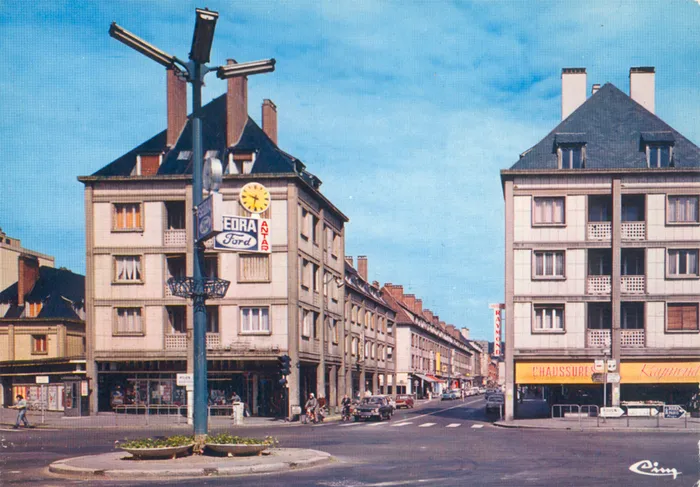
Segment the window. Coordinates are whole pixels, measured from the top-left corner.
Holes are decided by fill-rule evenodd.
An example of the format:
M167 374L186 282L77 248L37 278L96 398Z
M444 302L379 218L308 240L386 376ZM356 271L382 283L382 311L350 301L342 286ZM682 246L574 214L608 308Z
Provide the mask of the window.
M47 335L32 335L32 353L37 354L47 354Z
M312 326L311 321L312 317L311 316L311 312L302 308L300 308L299 318L301 326L301 331L302 337L309 338L311 335L311 330Z
M535 262L535 277L542 278L564 278L564 251L555 251L547 252L540 251L534 252Z
M126 307L124 308L116 308L116 320L114 333L118 335L143 335L143 325L141 312L141 308Z
M340 236L334 232L331 234L333 235L332 252L332 256L337 259L340 251Z
M128 203L126 204L114 204L113 209L113 230L124 231L129 231L142 230L142 226L141 203Z
M610 222L612 219L612 199L608 196L588 196L588 222Z
M392 360L393 358L393 348L389 346L388 346L386 350L386 356L388 360Z
M301 273L301 285L305 290L309 290L311 282L311 274L312 270L311 263L307 260L302 258L301 261L300 271Z
M320 277L319 266L316 264L312 264L311 268L312 276L312 280L313 290L316 294L320 292Z
M585 167L585 151L583 145L577 144L572 145L562 145L558 148L560 168L565 169L577 169Z
M161 158L160 154L141 154L137 156L137 163L132 171L132 175L149 176L156 175L158 171L160 164Z
M565 223L565 210L564 197L536 197L534 200L534 214L533 223L540 225L559 225Z
M356 305L352 305L351 317L351 321L354 323L357 323L358 319L358 308Z
M312 240L314 244L318 245L319 243L319 238L320 234L319 229L319 219L314 215L312 215L311 222L311 228Z
M314 339L318 340L319 338L319 324L320 314L316 312L311 312L311 316L313 331L313 335Z
M353 336L351 343L351 354L352 356L356 356L358 352L358 339L354 337Z
M38 316L41 311L42 307L42 302L33 302L31 303L26 303L25 310L25 317L30 318L34 318Z
M592 249L588 251L588 276L607 276L611 275L612 259L612 252L608 249Z
M186 329L187 325L186 320L186 306L167 306L166 309L168 317L168 321L170 328L170 334L182 334L186 333Z
M166 230L185 229L185 201L166 201L164 203L166 211Z
M694 277L698 275L698 249L669 249L667 258L668 264L668 275L671 277Z
M393 336L393 332L394 326L393 322L388 322L387 327L387 333L389 336Z
M672 167L673 165L672 153L673 153L671 146L668 144L647 144L647 157L648 167L653 168Z
M219 334L219 306L206 306L207 318L207 324L206 333Z
M623 249L621 255L621 275L626 276L642 276L645 274L644 267L644 262L645 258L643 249Z
M115 282L142 282L141 256L114 256L115 270L114 268Z
M338 344L339 340L339 330L338 321L333 319L329 319L329 324L331 335L333 345L334 344Z
M698 303L667 303L667 331L698 331Z
M270 332L269 311L268 307L241 307L241 332L245 333L264 332Z
M204 277L211 278L218 278L218 255L214 254L214 255L209 254L204 257L204 266L203 273Z
M621 303L621 318L620 327L623 329L644 329L644 303L638 302L633 303Z
M534 305L534 331L564 331L564 305Z
M368 342L366 342L364 348L364 355L365 359L368 359L370 356L370 343Z
M697 223L700 221L698 217L698 196L669 196L667 206L667 223Z
M310 220L311 216L307 209L302 207L300 215L300 228L301 236L304 240L308 240L311 232L310 229Z
M270 255L254 254L239 254L239 282L270 282Z

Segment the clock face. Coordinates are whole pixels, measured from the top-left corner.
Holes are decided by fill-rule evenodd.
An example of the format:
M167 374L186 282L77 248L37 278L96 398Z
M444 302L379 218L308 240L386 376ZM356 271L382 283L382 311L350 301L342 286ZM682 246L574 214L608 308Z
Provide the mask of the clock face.
M253 182L245 185L242 189L240 195L240 202L245 209L253 213L262 213L269 207L270 201L270 193L262 184Z

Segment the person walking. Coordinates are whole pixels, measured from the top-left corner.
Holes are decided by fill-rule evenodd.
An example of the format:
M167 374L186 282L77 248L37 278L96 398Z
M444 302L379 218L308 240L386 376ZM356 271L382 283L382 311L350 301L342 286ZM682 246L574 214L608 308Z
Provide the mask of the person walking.
M10 407L18 410L18 415L16 421L16 423L13 428L18 429L22 421L25 427L29 429L30 425L26 417L27 405L26 400L19 393L16 397L17 402L15 405Z

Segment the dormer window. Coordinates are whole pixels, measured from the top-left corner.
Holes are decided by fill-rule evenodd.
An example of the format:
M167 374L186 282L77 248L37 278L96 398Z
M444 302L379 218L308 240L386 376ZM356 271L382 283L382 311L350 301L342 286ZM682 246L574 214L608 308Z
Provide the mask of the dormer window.
M648 167L653 168L673 167L672 150L672 146L669 144L648 144L646 148Z
M586 153L585 149L586 139L585 134L581 133L556 133L554 142L556 151L558 158L558 167L561 169L579 169L585 167L586 157Z
M132 172L131 176L151 176L156 175L162 161L162 154L138 154L136 164Z
M250 153L230 153L227 167L226 174L250 174L255 162L255 152Z
M558 150L559 156L559 167L563 169L579 169L585 167L585 155L584 146L582 145L567 144L559 146Z
M673 156L673 147L675 140L673 133L668 130L663 132L641 132L641 142L642 148L646 153L647 167L652 168L674 167Z

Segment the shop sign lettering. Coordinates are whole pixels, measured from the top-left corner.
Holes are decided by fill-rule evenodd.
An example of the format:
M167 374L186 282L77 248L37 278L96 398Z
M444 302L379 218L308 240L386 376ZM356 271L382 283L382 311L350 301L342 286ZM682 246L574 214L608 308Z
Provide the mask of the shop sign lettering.
M223 216L223 231L217 235L214 240L214 248L218 250L241 251L248 252L267 253L271 253L269 220L265 219L233 216Z

